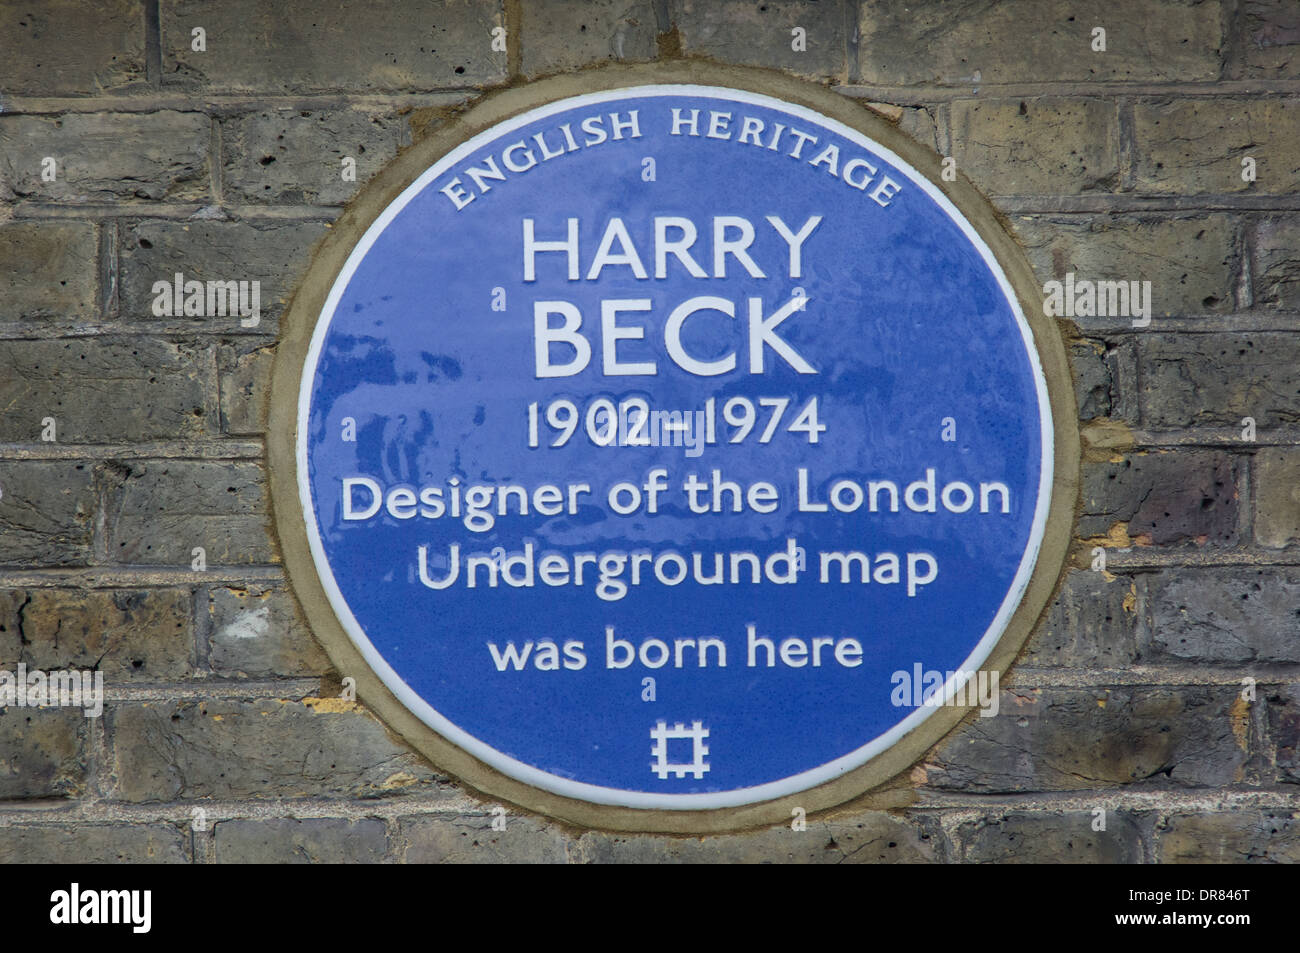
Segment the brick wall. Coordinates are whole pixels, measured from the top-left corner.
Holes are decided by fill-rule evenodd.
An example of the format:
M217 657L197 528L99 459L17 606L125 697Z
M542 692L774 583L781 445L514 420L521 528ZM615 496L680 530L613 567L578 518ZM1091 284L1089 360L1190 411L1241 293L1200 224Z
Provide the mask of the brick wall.
M102 669L109 696L101 719L74 710L9 708L0 713L0 862L70 859L205 863L254 860L758 861L1300 860L1300 14L1294 4L1230 0L953 1L470 0L289 4L242 0L0 0L0 664ZM999 718L967 720L890 788L808 823L718 837L677 838L576 831L518 814L493 831L491 810L391 735L363 706L338 700L339 682L288 592L268 514L263 407L282 308L341 206L400 150L491 87L607 61L686 57L785 69L881 112L970 177L1005 216L1043 282L1065 276L1151 280L1155 319L1143 329L1124 317L1064 320L1086 446L1073 566L1007 682ZM187 278L260 279L263 320L153 316L151 285L180 270ZM357 183L340 179L342 157L356 158ZM807 52L791 50L791 28L807 30ZM1106 51L1091 50L1092 27L1106 28ZM492 51L492 28L506 28L507 51ZM1107 549L1106 571L1089 569L1096 546ZM1242 158L1256 160L1257 180L1242 180Z

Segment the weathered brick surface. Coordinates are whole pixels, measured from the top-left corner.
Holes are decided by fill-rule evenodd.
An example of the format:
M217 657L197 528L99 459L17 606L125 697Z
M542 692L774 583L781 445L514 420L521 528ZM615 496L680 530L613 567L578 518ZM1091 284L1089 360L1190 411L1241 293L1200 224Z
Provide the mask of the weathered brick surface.
M208 565L263 564L279 560L269 532L265 477L260 465L251 463L162 460L158 461L131 461L125 465L125 476L109 495L107 553L115 562L142 565L191 566L194 547L203 547Z
M1265 447L1254 456L1255 519L1254 524L1256 541L1263 547L1280 548L1300 542L1300 450Z
M332 666L294 605L292 597L284 590L252 586L240 589L218 588L210 591L208 609L210 621L209 658L213 671L222 675L258 677L277 676L316 676L331 671Z
M1253 417L1259 430L1300 422L1300 341L1294 334L1265 332L1229 334L1140 334L1137 345L1141 376L1140 399L1144 424L1161 430L1213 425L1240 430L1243 417Z
M1254 279L1254 299L1258 307L1295 311L1300 309L1300 243L1300 216L1290 215L1272 216L1258 223L1254 233L1252 271Z
M1300 78L1300 11L1294 5L1273 0L1243 0L1234 12L1237 42L1229 52L1229 75L1265 80L1293 79Z
M158 321L153 311L155 281L173 283L175 273L182 273L186 281L260 281L260 332L275 333L278 317L309 261L311 246L327 231L323 223L250 224L245 222L207 221L181 223L144 221L125 226L122 240L121 267L122 310L131 320ZM171 323L192 323L197 330L231 330L241 328L240 316L163 319Z
M960 846L962 863L1061 863L1124 864L1139 863L1144 859L1143 836L1144 819L1130 813L1105 811L1105 830L1093 829L1100 819L1094 812L1015 812L999 817L964 823L957 830L955 838Z
M12 222L0 225L0 321L50 317L89 318L99 310L95 228L88 223L54 222Z
M405 863L506 863L555 864L567 862L566 835L553 826L529 817L505 815L505 831L491 828L498 815L463 814L451 815L436 814L400 818L397 859Z
M106 688L134 680L182 679L193 672L192 593L183 589L102 590L31 589L0 592L0 666L11 670L18 662L44 670L67 668L103 671Z
M0 118L0 199L14 197L39 202L96 202L141 200L206 201L209 195L208 144L210 121L200 113L164 111L155 113L131 114L94 113L68 114L60 117L18 116ZM56 179L50 183L42 180L42 158L56 159Z
M4 93L48 96L89 94L126 87L145 79L145 18L142 0L109 0L88 4L75 0L50 0L37 4L0 4L0 34L4 39Z
M879 812L847 818L836 818L830 821L808 820L806 830L796 831L788 824L753 833L702 838L675 838L636 836L597 832L585 833L576 845L582 861L596 863L759 863L764 862L837 864L842 863L886 864L891 863L928 863L937 860L935 847L916 825L900 818Z
M1072 343L1068 351L1075 382L1076 403L1080 420L1091 420L1101 417L1109 417L1116 406L1116 376L1103 344L1092 341Z
M1105 536L1117 523L1126 525L1126 533L1140 545L1194 544L1220 546L1232 545L1238 538L1239 500L1237 462L1227 453L1196 450L1131 454L1116 462L1083 465L1083 514L1078 523L1078 535L1085 537Z
M1218 77L1222 32L1220 3L1189 0L1095 0L1067 5L1021 0L991 4L970 0L947 2L936 0L901 5L885 0L865 0L860 9L859 69L864 83L969 85L1077 81L1208 81ZM1092 28L1102 25L1107 31L1107 52L1092 52Z
M220 385L221 426L224 432L233 435L252 435L264 433L268 399L274 356L274 346L261 339L255 339L251 343L243 341L222 345L218 351L218 370Z
M1105 215L1097 218L1017 216L1009 223L1024 246L1040 281L1061 280L1071 271L1077 279L1151 281L1152 330L1158 328L1159 317L1230 310L1233 304L1234 277L1233 224L1225 214L1154 216ZM1074 319L1082 328L1095 318L1081 317Z
M1234 685L1215 688L1178 688L1156 687L1004 691L997 717L972 719L948 737L923 765L926 786L981 794L1110 789L1124 787L1212 788L1248 779L1249 752L1244 746L1244 714Z
M438 780L424 761L393 741L379 721L365 711L331 700L309 703L276 699L244 702L224 700L121 704L107 714L116 796L126 801L143 802L198 798L337 797L371 797L427 790Z
M1223 193L1245 191L1292 195L1300 185L1300 99L1207 100L1180 100L1138 104L1134 110L1136 171L1136 186L1140 191L1169 194ZM1256 180L1250 183L1242 178L1244 156L1256 159Z
M846 68L843 10L835 3L800 3L793 0L770 0L757 4L740 0L671 0L669 6L671 18L679 36L682 51L690 55L702 55L732 63L778 68L809 78L830 79L842 77ZM806 49L798 52L793 48L795 28L805 30Z
M57 443L94 444L193 438L215 433L214 383L208 346L149 337L96 337L6 342L0 353L0 404L13 410L0 416L0 441L30 444L41 442L46 418L54 418Z
M278 109L262 111L223 122L222 130L224 191L229 202L342 205L393 159L399 148L410 143L410 131L406 119L387 111ZM353 159L352 180L344 180L344 158Z
M959 170L990 195L1045 194L1075 194L1092 191L1113 191L1118 184L1118 118L1114 103L1099 99L1073 100L959 100L950 107L953 154Z
M91 556L95 513L94 470L90 464L61 461L10 461L5 463L0 478L0 566L25 566L48 567L86 564Z
M1298 863L1300 859L1300 812L1284 810L1255 810L1246 809L1193 813L1173 813L1157 830L1158 860L1163 863L1224 864L1257 863Z
M434 90L499 82L505 79L506 53L492 51L492 29L504 24L500 0L439 0L434 3L405 0L380 5L353 2L325 5L302 14L284 5L247 0L182 0L161 5L162 68L167 84L233 91L346 90L355 92ZM206 52L193 51L192 30L198 26L206 30Z
M20 707L15 705L0 709L0 800L55 797L77 797L85 791L87 766L86 737L88 722L82 709Z
M1026 646L1023 664L1038 667L1122 668L1132 664L1138 656L1137 639L1138 617L1136 580L1087 570L1070 572L1044 623L1040 625Z
M1276 767L1276 779L1282 782L1292 784L1300 783L1300 686L1289 685L1267 695L1269 730L1273 745L1273 760Z
M1236 568L1165 570L1148 578L1148 607L1151 629L1149 655L1151 661L1244 662L1300 662L1300 639L1296 635L1296 621L1300 616L1300 572L1293 568L1277 569Z
M653 59L657 50L656 36L658 27L653 0L533 0L521 5L522 24L521 41L522 71L529 77L561 72L607 61L639 61Z
M249 864L321 863L338 864L375 863L384 860L387 848L386 829L383 821L375 818L352 820L337 818L316 819L273 818L269 819L239 819L219 822L213 826L216 863Z
M0 831L0 864L53 864L74 862L88 864L136 864L187 863L190 857L188 832L169 824L114 824L38 825L9 826Z

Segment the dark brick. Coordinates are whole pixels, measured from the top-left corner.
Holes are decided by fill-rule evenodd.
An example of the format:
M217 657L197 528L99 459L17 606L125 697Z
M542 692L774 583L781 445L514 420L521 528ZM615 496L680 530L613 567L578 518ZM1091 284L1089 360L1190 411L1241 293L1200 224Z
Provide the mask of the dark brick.
M0 665L10 669L20 661L29 667L47 670L69 668L103 671L106 685L132 680L156 680L182 678L193 674L192 597L188 590L166 589L138 590L85 590L33 589L0 592Z
M220 822L214 825L216 863L255 864L290 864L315 863L338 864L375 863L384 861L387 848L385 823L379 818L367 818L352 820L341 818L308 819L287 818L239 819Z
M6 461L0 468L0 566L43 567L85 565L91 557L95 505L91 464L68 461L28 461Z
M145 80L145 5L139 0L97 0L91 5L78 0L45 0L38 4L0 3L0 36L4 37L4 93L40 96L94 95Z
M277 699L253 701L223 700L125 704L107 713L117 797L130 802L168 801L193 798L366 797L428 790L437 780L424 761L393 741L379 721L356 705L332 700L310 704Z
M680 39L682 51L690 55L702 55L726 62L782 69L812 79L830 79L844 77L846 70L843 10L840 5L832 3L809 4L787 0L769 0L760 4L739 0L670 0L670 17ZM806 50L801 52L792 48L794 28L806 30Z
M1080 537L1106 536L1116 523L1127 524L1127 534L1140 545L1161 545L1189 543L1228 546L1238 538L1238 512L1237 465L1229 454L1213 451L1188 450L1131 454L1118 461L1083 466L1083 513L1077 525Z
M201 85L212 90L277 92L284 91L340 90L352 93L433 90L495 83L505 80L506 53L491 51L492 29L504 24L500 0L396 0L383 4L348 2L315 7L308 12L259 0L179 0L161 5L162 67L167 84ZM197 26L206 30L206 52L192 51L192 30Z
M11 222L0 226L0 320L88 317L97 314L96 238L93 226L83 223Z
M5 171L0 199L18 197L40 202L106 202L143 200L204 201L209 194L208 144L210 120L202 114L162 111L154 113L69 113L56 117L22 115L0 118L0 153ZM57 174L54 182L42 181L42 158L55 158Z
M1236 44L1229 52L1228 76L1263 80L1300 79L1300 9L1293 4L1274 0L1243 0L1235 7L1233 15Z
M193 438L217 432L208 405L215 402L211 360L207 346L142 337L114 338L96 336L48 340L9 341L0 350L0 404L18 411L0 416L0 442L35 444L41 441L45 417L55 418L55 439L60 443L95 444Z
M1143 862L1143 848L1140 819L1132 814L1108 810L1105 814L1106 829L1102 831L1092 829L1098 816L1089 811L1054 812L1015 812L960 824L954 836L960 846L962 863L1056 863L1129 864Z
M1191 0L1085 0L1067 5L1018 0L987 3L980 0L924 0L903 5L886 0L867 0L860 5L859 66L863 83L886 85L942 84L959 85L1087 81L1210 81L1218 78L1222 32L1220 3ZM1091 31L1096 25L1107 29L1107 51L1091 51Z
M259 464L243 462L209 462L166 460L134 460L125 465L127 474L108 502L108 553L115 562L142 565L191 566L193 547L204 547L207 565L264 564L279 561L271 539L264 472Z
M1069 356L1076 383L1075 389L1079 420L1090 420L1111 416L1116 404L1114 397L1115 377L1103 343L1091 341L1081 341L1070 344Z
M1225 810L1202 813L1173 813L1157 830L1158 860L1163 863L1194 864L1225 863L1300 863L1300 813L1283 809Z
M161 320L153 314L154 282L162 281L172 285L175 273L182 273L185 281L260 281L260 332L275 333L279 314L308 266L311 247L326 231L326 225L315 222L262 225L221 221L139 222L123 229L121 257L121 290L124 315L144 322ZM191 323L198 329L225 330L242 327L240 316L217 317L161 318L170 324Z
M86 781L86 735L88 720L81 708L34 708L13 706L0 709L0 800L54 797L77 797L84 793Z
M1221 568L1212 570L1190 569L1167 570L1150 577L1148 605L1150 616L1152 659L1217 663L1232 662L1300 662L1300 643L1294 635L1300 612L1300 569Z
M1061 592L1050 608L1046 621L1039 626L1026 647L1025 665L1037 667L1125 668L1137 659L1137 626L1136 581L1099 572L1074 570L1069 572Z
M224 121L222 139L226 199L241 202L322 205L342 205L393 159L400 147L410 144L410 130L405 119L388 112L353 109L319 110L278 109ZM342 179L343 157L355 159L355 182Z
M1243 417L1253 417L1259 430L1300 421L1300 338L1293 334L1264 332L1230 334L1139 334L1138 351L1141 374L1140 398L1144 422L1151 428L1178 429L1198 426L1240 428Z
M1269 730L1274 749L1274 759L1278 780L1287 783L1300 783L1300 685L1287 685L1267 695Z
M1235 685L1214 688L1020 689L1003 693L999 715L989 718L975 717L955 732L923 765L926 785L934 788L975 793L1002 793L1156 787L1216 787L1245 780L1249 754L1237 741L1246 731Z
M1252 271L1254 278L1254 299L1257 307L1290 310L1300 310L1300 237L1300 218L1293 214L1269 218L1259 224L1254 233Z
M521 39L522 71L529 77L568 71L607 61L632 61L653 59L657 51L657 23L652 0L531 0L521 5L522 22Z
M132 823L88 824L83 822L65 826L38 824L6 827L0 837L0 864L61 864L73 861L82 864L136 864L189 863L189 834L172 825L159 823Z

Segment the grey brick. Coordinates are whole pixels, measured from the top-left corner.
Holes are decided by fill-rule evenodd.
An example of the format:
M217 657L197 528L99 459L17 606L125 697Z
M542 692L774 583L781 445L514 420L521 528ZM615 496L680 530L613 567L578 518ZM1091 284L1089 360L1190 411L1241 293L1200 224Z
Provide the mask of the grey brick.
M1218 787L1245 779L1249 754L1236 740L1240 725L1236 685L1211 688L1021 689L1003 692L998 716L973 718L952 734L922 766L927 787L972 793L1005 793L1157 787Z
M1255 540L1266 548L1282 548L1300 541L1300 452L1293 449L1265 448L1256 453L1254 460L1255 522Z
M0 36L4 36L4 93L40 96L69 96L99 94L145 80L145 25L144 4L138 0L97 0L92 5L76 0L45 0L38 4L7 3L0 5Z
M20 707L14 705L0 709L0 800L54 797L77 797L84 793L86 782L86 718L82 709Z
M219 822L214 825L216 863L261 864L327 863L334 864L376 863L384 860L387 847L385 824L381 819L367 818L352 820L341 818L302 819L292 818L240 819Z
M40 202L105 202L142 200L204 201L209 193L208 146L210 120L202 114L162 111L154 113L69 113L56 117L21 115L0 118L0 199L27 198ZM54 182L41 181L43 157L55 158L57 174Z
M1182 864L1239 863L1300 863L1300 814L1282 809L1252 810L1225 810L1202 813L1181 812L1172 814L1156 831L1160 862Z
M1152 330L1158 329L1160 317L1207 312L1225 312L1232 309L1234 278L1234 227L1226 215L1212 214L1154 218L1148 215L1112 215L1091 219L1018 216L1009 223L1024 246L1040 281L1061 280L1071 271L1077 280L1151 280ZM1093 319L1079 316L1075 322L1085 329Z
M0 321L55 317L65 318L94 316L98 311L97 245L94 227L84 223L11 222L0 225Z
M194 438L217 432L209 423L209 404L216 401L206 393L213 385L208 347L153 338L97 336L47 340L9 341L0 350L0 405L13 409L0 418L0 442L34 444L40 442L46 417L55 418L55 437L59 443L96 444L162 439Z
M328 230L323 223L307 222L267 225L255 225L239 222L201 221L197 222L140 222L123 229L121 256L121 290L123 315L142 321L158 321L152 311L154 282L162 281L172 285L175 273L182 273L185 281L259 281L261 318L256 330L269 334L276 332L278 316L307 268L312 245ZM225 330L239 328L241 320L238 316L161 319L174 324L192 322L197 330Z
M189 835L176 826L158 823L133 823L89 824L83 822L70 825L43 824L12 826L0 829L0 864L56 864L73 862L87 864L176 864L189 862Z
M198 798L363 797L426 791L438 780L422 760L393 741L378 720L354 705L321 704L276 699L252 701L222 700L124 704L107 713L116 796L132 803Z
M20 661L29 667L50 670L66 668L96 669L104 674L106 688L129 680L158 680L184 678L193 674L192 596L188 590L167 589L119 590L32 589L0 591L0 664L10 669Z
M926 0L902 5L885 0L865 0L860 7L859 67L863 83L885 85L967 85L1087 81L1205 81L1218 79L1222 32L1220 3L1191 0L1085 0L1067 5L1018 0L988 3L977 0ZM1107 52L1091 51L1091 30L1097 25L1107 29Z
M530 77L567 71L606 61L636 61L653 59L657 51L656 35L658 27L653 4L650 0L531 0L522 4L521 55L523 73Z
M1300 186L1300 100L1271 98L1254 100L1200 99L1138 105L1134 107L1136 184L1139 191L1163 194L1181 194L1249 192L1282 195L1293 194ZM1243 181L1241 159L1248 155L1256 160L1256 182Z
M274 345L258 339L250 343L242 342L221 346L218 352L222 428L227 433L237 435L257 435L265 433L265 416L274 357Z
M959 100L950 105L952 150L959 169L986 193L997 195L1038 194L1069 195L1092 191L1113 191L1118 185L1118 128L1115 104L1099 99L1068 100L1037 98L1021 100Z
M823 2L800 3L793 0L767 0L763 3L753 3L746 0L670 0L670 17L679 36L682 52L691 55L703 55L723 62L777 68L811 79L830 79L844 77L846 70L843 10L839 3ZM792 49L794 28L806 30L806 51L799 52Z
M1092 828L1098 817L1090 811L1048 812L1017 811L961 824L954 835L960 846L962 863L1070 863L1129 864L1143 862L1142 819L1130 813L1107 810L1105 814L1106 829L1100 832Z
M1213 451L1182 450L1131 454L1116 462L1083 465L1083 513L1078 522L1078 534L1084 537L1105 536L1116 523L1127 524L1127 533L1140 545L1161 545L1190 543L1226 546L1236 542L1239 504L1237 466L1230 455Z
M1300 783L1300 686L1286 685L1266 695L1268 723L1277 780L1293 784Z
M1259 429L1300 422L1300 337L1292 333L1246 332L1233 334L1140 334L1137 343L1141 377L1140 401L1145 426L1160 429L1180 429L1198 426L1218 426L1240 430L1243 417L1251 416Z
M107 501L108 553L115 562L142 565L191 566L193 547L204 547L208 566L262 564L279 561L271 539L265 480L261 465L247 462L209 462L166 460L135 460L126 465L126 476Z
M1115 398L1116 376L1109 360L1104 343L1091 341L1071 342L1068 354L1076 382L1075 389L1079 420L1088 420L1110 417L1118 402Z
M494 815L446 814L428 814L400 818L398 858L403 863L493 863L558 864L567 863L566 837L556 826L529 817L506 815L504 831L491 829Z
M323 110L272 109L225 121L222 136L225 194L228 201L336 206L344 204L395 157L399 148L410 143L410 130L405 119L390 112L353 109ZM344 156L355 160L355 181L345 181L342 176Z
M1218 568L1165 570L1150 577L1148 606L1151 617L1151 658L1158 661L1233 662L1300 662L1300 642L1295 637L1295 623L1300 614L1300 571L1293 569Z
M161 5L162 68L166 84L199 84L211 90L275 92L286 91L343 90L351 93L432 90L494 83L505 80L506 53L491 51L492 29L504 24L500 0L396 0L383 4L347 2L314 7L310 11L252 0L180 0ZM192 51L191 32L196 26L206 30L206 52Z
M208 609L210 618L210 665L217 674L258 677L275 676L318 676L333 670L331 664L296 609L292 596L285 590L251 587L245 588L219 588L211 590Z
M1135 580L1112 576L1099 571L1073 570L1068 573L1061 592L1051 606L1047 618L1029 639L1023 664L1034 667L1124 668L1136 662L1138 618Z
M1254 236L1252 263L1254 303L1258 307L1291 310L1300 310L1300 250L1300 216L1290 214L1268 218L1258 224Z
M718 863L856 863L877 864L900 863L928 863L936 861L934 848L911 822L887 814L875 812L828 820L808 819L806 831L794 831L788 823L761 831L694 838L683 838L591 832L584 834L579 843L580 854L587 862L653 864Z
M43 567L85 565L91 556L95 507L92 466L70 461L7 461L0 465L0 566Z
M1234 34L1237 41L1229 52L1228 76L1268 80L1300 79L1300 9L1293 4L1271 0L1242 0L1234 10Z

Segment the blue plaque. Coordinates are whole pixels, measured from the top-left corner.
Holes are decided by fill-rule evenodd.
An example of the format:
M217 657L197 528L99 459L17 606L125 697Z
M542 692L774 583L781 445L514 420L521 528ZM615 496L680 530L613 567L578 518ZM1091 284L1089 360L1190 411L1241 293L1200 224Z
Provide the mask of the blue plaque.
M996 706L996 678L975 677L1023 596L1043 539L1053 479L1053 426L1039 353L1008 279L984 240L939 188L888 149L851 127L797 104L721 86L643 85L567 98L521 113L462 143L421 174L371 225L332 284L306 354L298 407L297 480L313 560L335 615L379 679L423 724L501 773L537 788L596 804L668 810L736 807L806 790L864 765L956 697Z

